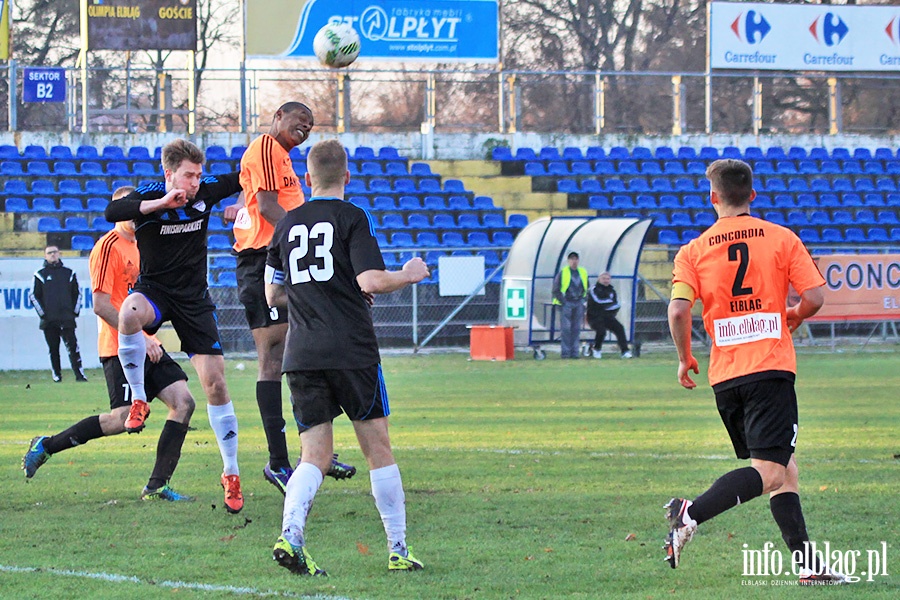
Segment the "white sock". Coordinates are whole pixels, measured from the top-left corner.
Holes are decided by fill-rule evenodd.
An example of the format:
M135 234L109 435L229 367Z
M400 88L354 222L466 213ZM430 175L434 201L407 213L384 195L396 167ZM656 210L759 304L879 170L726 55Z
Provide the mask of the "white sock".
M696 521L690 517L689 512L689 508L694 502L687 500L687 507L686 507L682 517L682 521L684 525L693 526L697 526Z
M144 384L144 370L146 355L146 341L142 331L132 334L118 333L118 356L131 391L132 399L147 400Z
M239 471L237 459L238 445L238 426L232 401L224 405L207 405L208 418L217 440L224 467L224 475L239 475Z
M405 539L406 525L405 497L399 467L394 464L370 471L371 486L376 506L380 514L388 541L389 551L406 550L406 545Z
M295 546L304 546L304 532L306 520L316 494L323 480L323 476L319 468L311 463L301 463L292 474L286 487L283 514L282 534L288 542Z

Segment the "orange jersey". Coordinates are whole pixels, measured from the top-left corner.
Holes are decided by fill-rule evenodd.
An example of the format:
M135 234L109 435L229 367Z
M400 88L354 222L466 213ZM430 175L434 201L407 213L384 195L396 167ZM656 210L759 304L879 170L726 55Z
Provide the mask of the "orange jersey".
M140 260L136 242L122 237L115 229L100 238L91 251L89 262L92 292L102 292L110 295L110 300L114 308L119 309L136 281L140 271ZM118 356L118 332L105 321L98 317L99 326L98 339L98 351L101 358Z
M271 240L275 228L260 214L257 196L260 191L269 191L278 193L278 204L287 211L297 207L305 201L299 180L293 169L292 162L288 153L275 138L267 134L263 134L250 143L241 160L240 182L244 195L244 208L239 211L233 226L235 241L234 249L239 252L243 250L266 248Z
M681 248L676 254L673 281L690 285L697 299L702 301L704 326L713 341L709 369L709 383L713 385L746 375L772 370L796 372L796 359L791 335L786 322L787 299L790 284L801 294L807 290L824 285L825 281L805 247L796 235L788 229L747 215L720 219L699 237Z

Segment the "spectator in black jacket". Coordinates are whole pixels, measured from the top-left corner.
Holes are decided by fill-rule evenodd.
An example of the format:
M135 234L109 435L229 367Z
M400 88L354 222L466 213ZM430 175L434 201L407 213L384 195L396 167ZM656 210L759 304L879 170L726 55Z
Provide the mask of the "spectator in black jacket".
M591 349L594 358L600 359L602 355L602 344L608 330L612 331L617 339L621 354L621 358L628 359L632 358L632 354L629 350L627 336L623 326L615 317L620 307L615 289L611 284L611 278L609 272L604 272L599 275L595 285L588 294L587 318L589 326L596 332L595 341Z
M75 273L70 269L63 266L58 247L52 245L45 248L45 263L41 269L35 272L31 301L40 319L40 328L44 333L50 355L53 381L60 382L62 378L59 349L60 339L64 342L68 352L71 366L77 381L86 382L75 332L76 322L81 306L81 293Z

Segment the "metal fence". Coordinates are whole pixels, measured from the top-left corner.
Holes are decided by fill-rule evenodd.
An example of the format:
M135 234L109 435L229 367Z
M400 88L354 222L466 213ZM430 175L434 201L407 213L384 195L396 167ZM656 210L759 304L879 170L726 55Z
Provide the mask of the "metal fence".
M139 68L89 68L85 86L80 69L67 69L67 101L63 104L23 104L22 99L22 66L12 60L0 73L0 105L7 117L0 127L7 130L94 132L207 132L257 132L284 99L300 97L315 107L317 129L336 132L540 133L665 135L698 134L887 134L900 132L900 75L764 73L558 72L504 71L467 69L407 71L356 68L339 72L316 69L206 69L201 72ZM202 79L195 106L191 104L190 83Z

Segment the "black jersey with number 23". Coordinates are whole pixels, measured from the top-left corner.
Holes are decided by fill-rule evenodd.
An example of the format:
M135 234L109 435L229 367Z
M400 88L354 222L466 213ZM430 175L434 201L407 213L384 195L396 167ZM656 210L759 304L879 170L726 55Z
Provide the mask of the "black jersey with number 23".
M290 211L276 226L267 257L267 281L284 284L289 308L289 329L286 341L283 366L283 372L337 369L359 369L377 364L380 360L370 308L361 292L355 276L367 270L384 270L385 266L376 238L372 218L366 211L348 202L332 198L312 197L303 205Z

